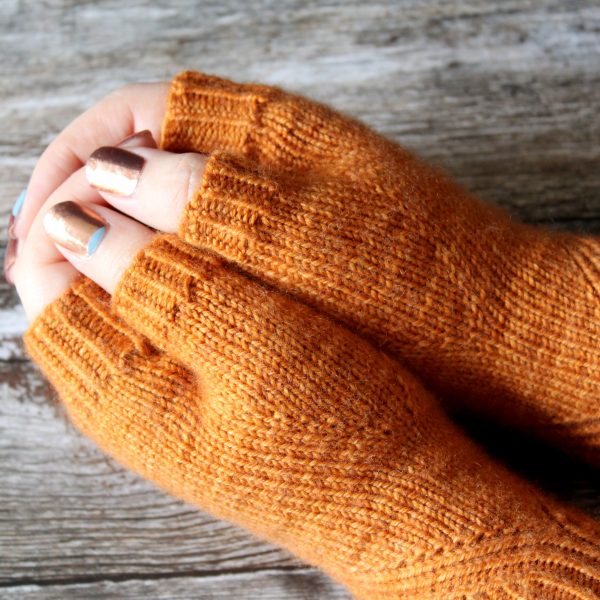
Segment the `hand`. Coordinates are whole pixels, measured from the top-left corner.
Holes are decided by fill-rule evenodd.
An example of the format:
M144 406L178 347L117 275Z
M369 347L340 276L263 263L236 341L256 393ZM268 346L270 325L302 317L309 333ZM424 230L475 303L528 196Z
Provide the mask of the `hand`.
M455 428L416 378L388 356L318 312L240 273L210 252L190 245L174 234L158 234L140 249L129 248L128 239L140 224L120 214L89 258L94 278L113 271L114 252L102 253L103 244L122 250L119 262L126 266L110 296L88 277L80 277L37 316L24 336L27 352L54 386L75 425L114 458L176 496L282 546L346 584L359 599L433 598L448 600L477 596L533 598L554 597L565 591L583 597L600 593L600 528L591 518L559 505L491 460ZM53 224L69 218L67 242L85 241L91 221L79 219L74 205L54 213ZM102 215L111 220L117 214L107 207Z
M193 72L183 72L173 80L162 130L161 149L211 154L211 166L203 188L191 199L179 233L188 242L210 248L253 275L299 297L362 332L397 355L449 403L462 405L560 444L594 463L600 462L600 447L594 426L600 417L597 395L600 385L598 346L600 243L597 239L551 233L513 222L503 211L475 199L442 174L363 125L324 106L268 86L240 84ZM141 215L137 206L105 197L117 207L150 225L167 224L174 213L166 197L162 216ZM35 282L22 295L32 316L51 297ZM56 278L48 289L59 291Z
M286 158L272 162L275 178L220 149L207 157L193 153L177 155L149 148L130 147L131 153L105 148L94 152L70 191L64 182L37 215L25 245L33 248L44 227L57 243L58 263L74 275L69 285L51 301L23 297L33 320L25 336L26 349L55 387L76 425L118 460L174 494L281 545L345 583L361 598L437 597L449 598L486 593L494 597L506 592L576 590L599 592L598 526L577 512L562 508L491 461L453 427L421 384L397 363L327 317L251 279L203 248L207 215L214 229L221 224L220 197L227 201L228 238L220 237L223 251L252 252L256 243L246 235L256 227L259 242L268 243L275 217L269 210L273 199L284 198L294 178ZM102 189L99 196L109 207L85 198L91 192L82 179ZM28 267L19 262L15 275L26 282ZM35 267L36 252L27 252L30 267ZM155 232L154 225L179 233ZM307 177L308 187L318 179Z
M87 183L84 168L80 168L54 191L34 218L30 228L30 233L21 245L21 250L12 268L12 277L27 316L30 321L47 305L64 292L71 284L77 275L77 267L65 260L65 253L61 254L58 248L44 232L44 217L53 206L75 198L89 207L93 206L97 214L101 215L106 209L106 202L98 192ZM113 268L103 269L100 279L104 278L107 286L114 282L124 267L123 249L119 248L107 263ZM146 227L136 227L133 222L129 235L124 235L121 239L130 244L129 249L134 250L153 238L153 232ZM154 140L147 132L142 132L119 145L120 150L136 148L139 152L144 148L156 147ZM125 225L117 212L110 211L114 226ZM103 246L103 252L110 248L110 244Z
M192 200L180 233L188 242L210 248L247 272L323 310L386 348L422 377L450 407L461 406L543 438L600 465L600 352L600 239L548 231L515 222L506 212L476 199L442 173L367 127L325 106L269 86L241 84L193 72L184 72L174 79L163 129L162 150L222 153L212 161L203 189Z
M92 207L109 225L87 259L61 246L61 252L88 277L80 277L37 316L26 333L26 349L56 388L75 424L109 454L171 493L282 546L346 584L359 598L463 598L485 593L498 598L504 589L525 589L520 597L543 597L549 581L559 589L600 592L600 528L589 518L559 506L491 461L453 427L421 384L397 363L323 315L237 272L209 251L196 248L170 233L155 234L141 223L106 207ZM132 193L126 197L104 192L104 196L150 224L157 219L173 230L183 230L174 215L182 210L179 201L202 168L216 177L216 153L205 164L199 154L183 158L153 149L134 149L148 160ZM49 232L62 243L89 250L94 215L68 200L49 208ZM86 177L97 185L111 183L112 190L134 187L133 169L120 179L98 159L116 155L122 168L135 165L133 157L105 149L92 155ZM172 173L169 188L152 189L153 175L183 164L189 165Z
M93 107L78 117L61 132L42 154L30 178L25 198L14 225L9 227L11 238L5 257L5 277L12 282L12 265L28 235L31 226L39 210L56 189L80 169L94 149L104 144L117 144L135 131L149 130L148 144L150 139L160 140L161 126L166 110L169 82L130 84L111 93ZM98 200L97 196L87 194L89 198Z
M101 196L84 183L84 164L93 150L102 145L117 144L125 135L129 136L136 128L146 128L151 135L129 141L126 145L156 147L156 140L162 139L164 146L174 150L188 149L209 152L216 147L246 155L251 138L258 142L261 135L269 132L258 127L253 114L267 98L286 100L288 95L268 86L245 86L207 76L210 94L217 99L222 91L241 113L233 126L240 134L232 136L232 124L225 123L220 112L225 105L217 101L203 105L199 115L192 98L179 99L187 90L185 83L188 78L196 79L195 72L182 72L171 83L134 84L115 91L71 123L43 153L31 176L26 198L15 225L8 228L18 237L18 245L10 242L6 253L5 275L16 287L30 322L48 304L68 287L76 275L76 270L63 260L69 253L64 251L62 257L52 243L40 233L43 229L40 208L44 205L44 212L57 203L72 199L97 205L100 212L106 203ZM306 160L290 152L270 154L261 150L256 157L258 162L273 170L301 171L320 168L320 163L307 156ZM178 213L168 207L168 194L163 197L166 206L158 206L154 215L145 215L149 220L141 220L164 231L172 230L174 217L178 216L185 198L178 197ZM110 263L115 266L102 277L105 289L110 290L122 269L122 261L116 259ZM334 111L321 107L320 112L331 118L333 140L336 127L344 127L345 123ZM176 111L166 111L170 84L172 95L178 98ZM139 229L139 237L135 238L140 245L150 237L150 231ZM162 180L161 188L175 189ZM166 117L165 130L161 132L161 123ZM178 160L191 162L189 155ZM239 94L240 103L236 103L235 92ZM242 105L247 105L252 109L245 112ZM175 187L185 195L182 185ZM30 238L28 234L32 228L36 231ZM263 144L257 144L256 150L262 149ZM93 269L93 261L87 265Z

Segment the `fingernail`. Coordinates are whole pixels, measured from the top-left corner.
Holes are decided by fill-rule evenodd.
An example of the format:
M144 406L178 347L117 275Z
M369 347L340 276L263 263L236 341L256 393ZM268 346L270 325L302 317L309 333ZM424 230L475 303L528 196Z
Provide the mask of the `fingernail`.
M7 247L6 247L3 265L3 275L6 282L12 285L14 282L10 273L16 259L18 250L18 241L15 230L16 218L22 208L26 196L27 188L25 188L19 195L12 208L8 223Z
M115 145L120 147L132 145L136 145L139 143L143 143L152 147L156 148L157 146L156 142L154 139L150 130L146 129L135 133L125 138Z
M108 222L91 209L78 204L73 201L64 201L53 206L44 214L43 225L47 235L55 242L61 246L76 253L80 256L90 256L96 250L107 231L108 227Z
M145 162L145 158L121 148L106 146L94 151L87 161L85 170L88 183L94 188L121 196L130 196L135 189Z
M14 237L8 239L7 248L6 246L3 268L3 275L6 282L12 285L14 282L10 273L16 259L17 254L17 250L18 240ZM14 220L14 218L11 214L10 220Z
M20 211L24 203L24 202L26 195L27 189L25 188L20 194L12 208L12 216L16 218Z

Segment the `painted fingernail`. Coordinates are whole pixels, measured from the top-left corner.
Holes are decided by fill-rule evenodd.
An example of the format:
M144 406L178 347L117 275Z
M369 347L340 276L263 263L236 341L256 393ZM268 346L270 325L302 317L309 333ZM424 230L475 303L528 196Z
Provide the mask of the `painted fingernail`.
M26 195L27 189L24 189L20 194L12 208L12 216L16 218L20 211L24 203Z
M146 129L135 133L125 138L115 145L121 147L132 145L136 145L142 143L148 146L156 148L157 146L156 142L154 139L150 130Z
M18 240L14 237L8 239L7 248L6 246L3 268L3 275L6 282L12 285L14 282L10 272L15 262L17 254L17 250ZM11 219L15 219L14 218L11 214Z
M109 146L105 146L94 151L87 161L85 170L88 183L94 188L121 196L130 196L135 189L145 162L144 158L125 149Z
M16 219L24 203L27 189L25 188L20 194L14 204L8 221L7 242L3 264L3 275L6 282L12 285L14 282L10 273L12 267L15 263L18 251L18 241L15 230Z
M107 231L108 227L108 222L90 208L80 205L73 201L65 201L52 206L45 214L43 218L43 224L46 234L55 242L61 246L76 253L80 256L90 256L96 250Z

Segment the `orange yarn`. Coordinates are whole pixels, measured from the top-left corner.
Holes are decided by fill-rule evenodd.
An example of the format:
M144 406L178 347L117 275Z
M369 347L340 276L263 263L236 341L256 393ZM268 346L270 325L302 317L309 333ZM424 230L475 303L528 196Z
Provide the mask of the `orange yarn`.
M600 465L600 243L597 238L555 233L513 222L506 212L476 200L441 173L358 122L310 100L268 86L236 83L189 70L173 78L160 146L168 150L212 153L201 185L187 206L179 235L189 243L214 250L248 272L290 293L369 336L376 344L390 350L452 406L462 405L561 445Z
M174 494L285 547L347 585L358 598L380 599L421 598L447 600L462 598L596 598L600 593L600 525L573 510L564 509L489 459L453 427L418 381L390 358L323 315L228 268L217 257L164 233L138 253L111 297L83 275L32 322L25 335L25 348L55 387L75 424L117 459Z

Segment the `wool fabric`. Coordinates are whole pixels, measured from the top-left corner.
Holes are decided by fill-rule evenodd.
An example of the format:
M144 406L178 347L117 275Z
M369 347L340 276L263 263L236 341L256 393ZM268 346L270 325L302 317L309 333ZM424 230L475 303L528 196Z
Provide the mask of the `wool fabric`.
M344 583L359 599L424 598L446 600L470 598L597 598L600 594L600 524L557 503L495 463L455 428L418 380L386 354L322 314L238 272L210 252L193 247L172 234L159 234L133 258L112 296L82 275L35 318L24 335L25 347L57 391L75 425L117 460L179 497L280 545Z
M514 222L506 211L476 199L441 172L357 121L326 106L270 86L238 83L194 71L182 71L172 81L160 144L164 150L210 153L204 180L187 205L179 234L188 243L211 249L253 275L330 314L395 355L444 400L450 409L467 409L539 436L600 466L600 243L598 238L559 233Z

